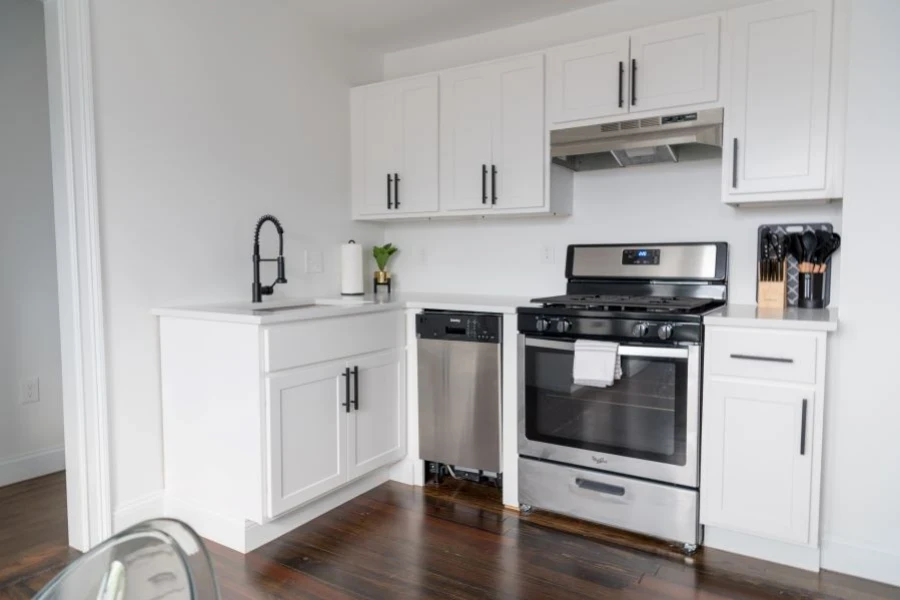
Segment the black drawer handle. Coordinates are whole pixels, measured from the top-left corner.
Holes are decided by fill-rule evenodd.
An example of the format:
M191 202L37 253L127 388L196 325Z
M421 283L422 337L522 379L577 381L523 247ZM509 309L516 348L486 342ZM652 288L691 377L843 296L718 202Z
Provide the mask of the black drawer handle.
M498 171L496 166L492 164L491 177L492 201L492 205L496 205L498 197L497 194L497 177Z
M358 411L359 409L359 366L354 366L352 371L354 380L354 391L353 408Z
M576 478L575 483L579 488L609 495L620 496L620 497L625 495L625 488L623 487L612 485L580 478Z
M487 203L487 165L483 163L482 168L482 203L485 204Z
M788 364L792 364L795 360L791 358L774 357L740 354L731 354L730 356L732 359L779 363Z
M622 108L624 104L623 91L624 69L624 65L622 61L619 61L618 66L618 107Z
M392 209L391 192L392 177L390 173L387 176L387 207L389 210Z
M636 87L637 67L637 63L636 59L632 59L631 72L631 87L632 95L631 102L632 106L636 105L637 101Z
M351 380L350 382L351 371L349 367L347 367L342 375L345 379L345 402L342 402L342 405L345 409L348 414L351 410Z
M400 207L399 194L399 189L398 187L400 179L399 174L394 173L394 208L397 209Z
M738 157L739 145L738 138L734 138L733 141L732 166L732 188L738 188Z

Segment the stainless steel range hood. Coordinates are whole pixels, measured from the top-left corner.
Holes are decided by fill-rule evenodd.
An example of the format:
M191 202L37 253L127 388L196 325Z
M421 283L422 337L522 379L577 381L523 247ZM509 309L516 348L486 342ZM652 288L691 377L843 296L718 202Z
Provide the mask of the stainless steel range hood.
M619 167L664 162L678 162L684 155L693 158L707 158L721 155L722 137L723 108L657 117L631 119L617 122L551 131L551 154L554 162L577 171Z

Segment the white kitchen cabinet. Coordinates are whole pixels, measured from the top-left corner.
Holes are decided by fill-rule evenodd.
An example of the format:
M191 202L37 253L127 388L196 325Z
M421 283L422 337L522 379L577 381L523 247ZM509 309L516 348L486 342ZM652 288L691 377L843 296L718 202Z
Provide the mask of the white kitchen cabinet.
M341 486L348 481L347 445L348 435L345 362L336 362L322 366L310 367L266 377L267 434L268 484L268 516L272 518Z
M405 353L400 350L393 350L349 361L355 374L352 406L348 418L348 471L350 478L357 478L383 466L396 462L406 454L406 406Z
M701 510L703 523L768 538L803 544L809 543L812 484L812 416L815 411L815 389L719 380L710 380L704 388L703 421L703 471Z
M353 216L413 214L436 212L438 208L438 76L427 76L356 88L351 93L351 109L353 192Z
M549 161L544 120L544 59L541 54L441 73L441 150L440 170L442 211L465 211L478 214L489 213L494 210L516 211L524 209L538 209L545 206L545 178Z
M548 119L551 124L556 124L628 113L626 96L630 86L629 49L629 36L625 34L604 37L577 44L555 48L547 51L547 77Z
M631 96L629 100L629 112L646 111L712 102L719 99L719 16L710 16L699 19L663 25L633 33L630 42Z
M551 49L547 53L548 120L552 128L573 126L580 121L601 119L631 113L651 111L716 102L719 98L719 40L720 18L717 14L700 18L663 25L630 33L611 36Z
M729 12L730 46L730 73L725 115L725 142L723 152L723 184L725 201L731 203L840 197L840 163L835 146L843 128L842 103L834 87L844 80L833 47L833 2L829 0L780 0L741 8Z

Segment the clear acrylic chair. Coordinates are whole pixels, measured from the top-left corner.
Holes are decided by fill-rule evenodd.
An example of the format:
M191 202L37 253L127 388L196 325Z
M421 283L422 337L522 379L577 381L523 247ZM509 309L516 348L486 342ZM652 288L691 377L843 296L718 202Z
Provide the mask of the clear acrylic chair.
M169 600L218 600L219 594L210 558L202 540L187 524L169 519L155 519L136 525L111 538L74 562L58 575L36 596L36 600L148 600L162 598Z

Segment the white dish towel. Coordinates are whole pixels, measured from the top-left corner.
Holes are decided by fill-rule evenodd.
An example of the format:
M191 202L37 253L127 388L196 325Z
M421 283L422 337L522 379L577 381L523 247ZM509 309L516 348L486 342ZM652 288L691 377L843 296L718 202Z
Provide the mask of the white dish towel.
M587 340L576 340L575 345L573 367L573 379L575 384L594 387L608 387L622 377L621 360L618 353L618 343Z

